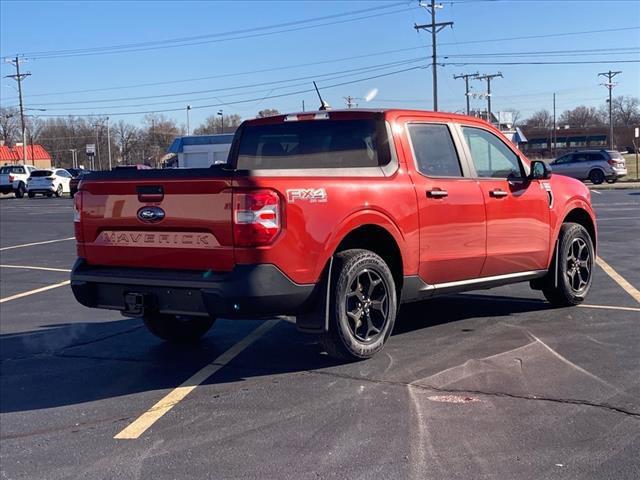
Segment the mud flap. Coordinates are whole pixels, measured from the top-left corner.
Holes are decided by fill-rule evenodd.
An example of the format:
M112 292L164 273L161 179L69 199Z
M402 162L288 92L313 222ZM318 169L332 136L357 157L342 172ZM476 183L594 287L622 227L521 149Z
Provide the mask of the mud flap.
M329 311L331 284L333 260L333 255L329 261L326 273L323 276L324 280L318 284L319 288L318 293L318 297L316 301L316 306L312 311L305 313L301 313L296 316L296 325L299 331L306 333L313 333L317 334L327 332L329 328Z

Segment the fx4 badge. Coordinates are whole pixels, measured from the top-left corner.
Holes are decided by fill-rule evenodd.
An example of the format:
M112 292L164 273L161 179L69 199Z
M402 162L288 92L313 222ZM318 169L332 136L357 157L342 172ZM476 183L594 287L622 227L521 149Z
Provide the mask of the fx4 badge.
M322 203L327 201L327 194L325 188L300 188L296 189L289 189L286 191L287 195L287 199L289 203L294 203L297 201L306 201L312 203Z

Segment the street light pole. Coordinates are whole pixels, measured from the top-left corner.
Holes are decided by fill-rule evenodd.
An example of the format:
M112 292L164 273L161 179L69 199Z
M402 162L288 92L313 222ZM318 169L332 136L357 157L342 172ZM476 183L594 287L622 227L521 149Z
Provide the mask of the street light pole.
M221 129L220 133L223 134L224 132L224 120L223 111L221 108L217 113L221 118Z
M108 154L109 170L113 169L112 168L111 146L110 137L110 131L109 118L107 115L106 120L107 130L108 150Z
M187 123L187 134L189 137L190 133L190 117L189 113L191 109L191 105L187 105L186 109Z

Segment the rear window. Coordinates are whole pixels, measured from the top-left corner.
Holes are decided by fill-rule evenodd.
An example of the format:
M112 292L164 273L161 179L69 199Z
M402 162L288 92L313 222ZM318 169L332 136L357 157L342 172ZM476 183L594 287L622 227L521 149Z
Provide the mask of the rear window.
M358 120L327 120L299 121L260 125L248 125L243 127L239 141L236 168L242 170L267 169L352 168L357 167L374 167L386 165L391 160L385 124L382 120L366 119Z
M0 168L0 174L21 174L25 173L23 167L19 166L5 166Z
M53 174L53 172L48 170L36 170L31 173L31 177L45 177L52 176Z

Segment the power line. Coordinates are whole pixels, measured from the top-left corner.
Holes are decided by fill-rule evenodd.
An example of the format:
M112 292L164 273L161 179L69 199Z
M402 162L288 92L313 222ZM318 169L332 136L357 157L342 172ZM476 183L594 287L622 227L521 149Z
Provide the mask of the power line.
M586 64L601 64L624 63L640 63L640 60L624 60L611 59L607 60L572 61L539 61L517 62L452 62L438 63L442 66L460 66L483 65L563 65Z
M176 93L131 97L125 97L105 99L100 99L76 101L67 101L40 103L32 103L33 106L42 106L84 104L104 103L135 100L140 100L175 97L226 91L280 84L290 83L296 81L332 76L339 74L359 72L365 70L390 67L410 63L414 63L424 60L420 57L414 58L385 63L321 74L314 74L293 78L235 86Z
M460 78L464 79L465 83L466 110L466 114L469 115L470 113L470 96L469 79L475 78L479 76L479 72L471 74L462 74L453 76L454 79L460 79Z
M144 42L139 44L119 45L96 47L89 49L66 50L42 52L32 52L21 55L33 59L47 59L102 55L109 54L128 53L207 44L261 37L345 23L404 12L411 9L406 7L405 8L347 19L291 28L282 29L270 32L254 33L226 38L219 38L197 41L192 41L206 37L220 37L234 34L234 32L228 32L212 34L196 37L187 37L183 39L176 39L157 41L155 45L145 46L155 42ZM309 23L326 19L354 15L375 10L387 9L407 4L403 2L372 8L300 21L296 23ZM268 29L278 28L283 25L296 25L295 21L290 23L264 27L260 27L238 31L242 33ZM175 44L166 44L171 42Z
M486 79L487 85L487 90L485 94L487 102L487 121L493 124L492 116L491 103L491 83L492 79L497 78L504 78L501 72L493 74L484 74L476 77L475 80L481 81Z
M315 92L313 88L291 92L261 97L206 105L192 106L192 110L197 109L211 108L230 105L235 105L254 102L269 99L279 98ZM367 77L360 78L348 81L322 86L323 89L328 89L356 83L369 80L385 77L402 73L418 69L424 69L425 65L420 65ZM84 117L113 116L136 115L182 111L182 107L177 108L165 109L160 109L145 111L119 112L110 112L96 113L88 115L75 115L71 114L65 116L76 117ZM42 114L38 117L62 117L63 115L55 114Z

